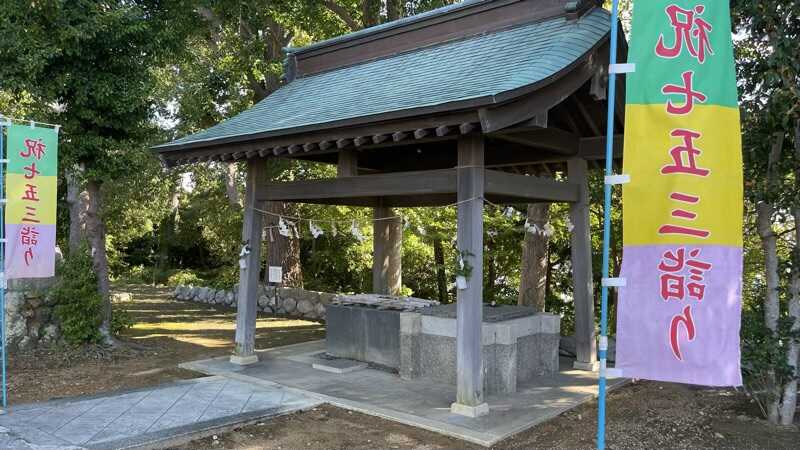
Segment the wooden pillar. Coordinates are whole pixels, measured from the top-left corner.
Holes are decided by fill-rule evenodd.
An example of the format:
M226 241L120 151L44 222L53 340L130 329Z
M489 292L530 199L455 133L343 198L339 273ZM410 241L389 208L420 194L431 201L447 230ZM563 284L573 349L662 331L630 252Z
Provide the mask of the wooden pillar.
M250 251L240 259L240 268L235 337L235 350L230 359L232 363L244 365L257 362L258 358L255 353L255 335L257 308L257 298L261 259L261 241L263 222L262 214L252 208L262 209L262 204L256 200L267 179L267 171L266 160L261 158L254 158L247 161L246 191L244 201L244 217L242 235L242 242Z
M373 292L377 294L392 295L399 295L402 287L401 263L402 243L402 223L400 217L394 218L394 212L391 208L381 206L374 208L373 237Z
M574 292L576 359L573 367L577 369L594 371L598 369L595 334L593 282L592 275L592 253L590 233L590 219L587 168L587 162L583 159L570 159L568 163L568 177L570 182L580 185L580 197L579 201L570 205L570 218L573 228L571 235L571 252Z
M488 413L488 406L484 401L482 350L481 330L482 326L483 286L483 208L484 182L484 141L481 135L462 136L458 141L457 198L459 202L457 213L457 238L459 251L468 255L464 259L473 267L466 289L457 290L457 391L456 402L450 406L453 413L474 417Z
M344 149L338 153L337 176L340 177L346 177L357 176L357 154L355 150L351 149Z

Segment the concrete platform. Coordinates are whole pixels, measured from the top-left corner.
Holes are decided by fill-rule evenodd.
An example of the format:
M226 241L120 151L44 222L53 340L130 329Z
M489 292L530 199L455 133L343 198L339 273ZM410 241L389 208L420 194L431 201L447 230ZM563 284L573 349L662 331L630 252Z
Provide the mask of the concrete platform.
M428 380L403 380L395 373L369 368L350 373L334 374L313 369L312 365L325 350L325 341L316 341L267 350L259 353L260 362L244 367L230 363L226 357L181 364L183 368L267 387L278 384L293 392L311 397L344 408L418 427L486 446L490 446L512 435L550 419L595 397L597 392L597 374L572 369L572 361L565 358L561 360L559 374L521 384L517 392L511 395L492 395L485 397L490 409L490 414L476 418L470 418L450 413L450 406L455 399L455 391L452 385ZM625 379L609 380L609 390L622 385Z
M0 416L0 450L81 449L135 449L158 448L167 445L176 445L216 432L223 431L230 426L315 407L321 402L277 386L264 386L223 377L207 377L148 388L94 396L80 397L11 407L7 414Z

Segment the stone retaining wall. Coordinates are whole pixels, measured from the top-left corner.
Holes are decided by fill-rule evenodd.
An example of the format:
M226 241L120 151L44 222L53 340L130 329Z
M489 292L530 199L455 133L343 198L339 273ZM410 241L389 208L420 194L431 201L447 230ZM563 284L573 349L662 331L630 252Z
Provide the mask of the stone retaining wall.
M46 278L42 279L16 279L8 280L8 288L5 295L6 323L6 339L7 347L11 351L32 349L40 345L48 345L57 341L61 338L60 326L54 312L54 304L47 292L54 282L55 278Z
M260 286L258 293L258 308L260 312L317 320L325 320L325 305L330 303L336 298L336 294L319 292L293 288L279 288L268 286ZM212 304L236 308L237 304L238 290L219 290L206 287L184 286L177 286L173 295L178 300Z

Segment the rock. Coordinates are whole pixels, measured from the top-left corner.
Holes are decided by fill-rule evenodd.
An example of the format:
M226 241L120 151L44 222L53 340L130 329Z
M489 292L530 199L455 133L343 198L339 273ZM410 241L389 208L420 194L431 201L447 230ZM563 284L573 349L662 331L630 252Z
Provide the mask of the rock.
M231 291L227 291L226 294L225 301L228 306L234 306L235 304L235 293Z
M258 301L258 303L259 307L263 309L265 307L269 306L270 304L270 300L265 293L263 293L259 296Z
M268 305L265 305L259 308L265 313L269 314L273 313L273 312L272 308Z
M35 346L36 342L28 336L23 336L21 340L20 340L18 344L18 348L21 350L27 350L31 349Z
M6 336L9 343L18 343L22 338L26 336L27 330L26 322L21 316L17 315L13 316L9 315L6 320L7 332Z
M714 435L715 438L720 439L724 439L724 435L718 432L715 432Z
M5 299L6 313L10 316L17 315L22 308L24 304L24 297L17 292L8 292Z
M325 317L326 308L324 303L318 303L315 307L317 315L317 317L321 318Z
M215 298L215 302L219 304L225 304L226 302L226 296L227 292L224 290L220 290L216 292Z
M45 344L51 344L57 341L60 337L60 331L58 327L54 324L49 324L44 327L41 331L40 343Z
M297 302L297 310L300 314L307 315L315 310L315 304L311 301L307 299L303 299Z
M282 302L281 309L285 310L287 313L291 313L295 311L297 305L297 301L293 298L289 297L290 298L284 298Z
M319 293L319 303L323 305L329 304L333 302L336 298L337 296L336 294L326 293Z

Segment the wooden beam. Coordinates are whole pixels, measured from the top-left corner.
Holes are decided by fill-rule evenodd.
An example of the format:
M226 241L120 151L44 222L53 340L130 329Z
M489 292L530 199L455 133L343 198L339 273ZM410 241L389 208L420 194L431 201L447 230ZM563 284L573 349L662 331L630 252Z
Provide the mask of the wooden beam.
M327 150L333 147L336 144L332 141L321 141L319 144L319 148L322 150Z
M319 147L317 143L307 143L303 145L303 148L304 152L309 152L314 150Z
M245 153L246 158L249 159L257 155L258 155L258 151L249 151Z
M353 144L352 139L348 138L337 139L336 144L337 148L340 149L346 148L352 145Z
M251 364L257 362L258 358L255 353L255 333L258 304L258 289L261 261L261 240L263 225L263 216L254 209L261 208L262 204L258 199L268 177L265 159L256 158L247 160L247 170L246 191L244 201L244 217L242 233L242 241L249 252L243 259L244 264L240 269L236 319L235 346L234 353L231 357L231 362L237 364Z
M399 131L392 134L392 139L394 142L398 142L406 139L410 136L408 132Z
M388 134L377 134L373 136L372 137L373 143L375 144L379 144L386 141L392 136Z
M442 126L436 127L435 132L436 136L441 137L446 136L452 133L453 131L453 127L444 125Z
M377 197L408 196L438 194L453 194L456 189L456 172L452 169L442 169L416 172L403 172L374 175L352 176L344 176L340 178L276 183L268 183L261 201L284 201L313 203L319 200Z
M592 77L589 91L591 96L595 101L599 101L606 100L607 96L607 78L605 66L601 65L596 72Z
M422 128L423 129L418 129L414 131L414 138L417 139L421 139L429 135L430 135L430 131L431 130Z
M588 112L584 104L578 99L574 96L569 98L571 98L572 103L578 110L584 120L587 124L591 130L594 136L600 136L603 134L600 129L598 125Z
M592 267L592 252L590 230L590 221L587 161L582 159L569 159L568 164L568 175L570 182L575 183L579 188L579 200L570 205L570 220L573 226L571 234L571 252L574 292L576 355L575 368L586 370L594 370L597 361L596 356Z
M547 178L519 175L493 170L485 170L485 191L487 195L495 195L518 199L517 203L556 202L577 202L580 198L580 190L578 184L557 181Z
M293 144L288 147L288 152L290 155L298 152L303 149L302 148L300 145L296 144Z
M548 128L544 129L536 129L532 130L526 129L519 131L512 129L505 130L494 134L491 136L504 140L566 155L576 155L579 151L580 137L572 133L555 128Z
M465 263L473 267L466 289L457 289L456 373L457 377L456 401L451 407L451 412L469 415L473 417L489 413L484 398L482 351L483 274L483 233L484 159L484 137L479 135L461 137L458 142L458 168L457 187L459 204L457 208L457 234L458 250L464 254Z
M599 137L585 138L580 139L578 156L583 159L590 160L604 160L606 151L606 136L597 136ZM623 153L624 135L623 134L616 134L614 138L613 150L614 158L621 158Z
M358 137L357 137L353 140L355 147L360 147L367 144L371 142L371 138L362 136Z
M261 157L265 157L272 154L272 148L267 148L269 147L259 150L258 155Z
M277 147L273 148L273 154L276 156L280 155L287 152L287 148L285 147Z
M476 129L477 127L475 123L468 122L470 123L463 123L459 125L459 130L462 135L465 135L470 133Z
M241 151L239 152L235 152L233 155L233 159L236 160L242 159L245 155L245 152Z

